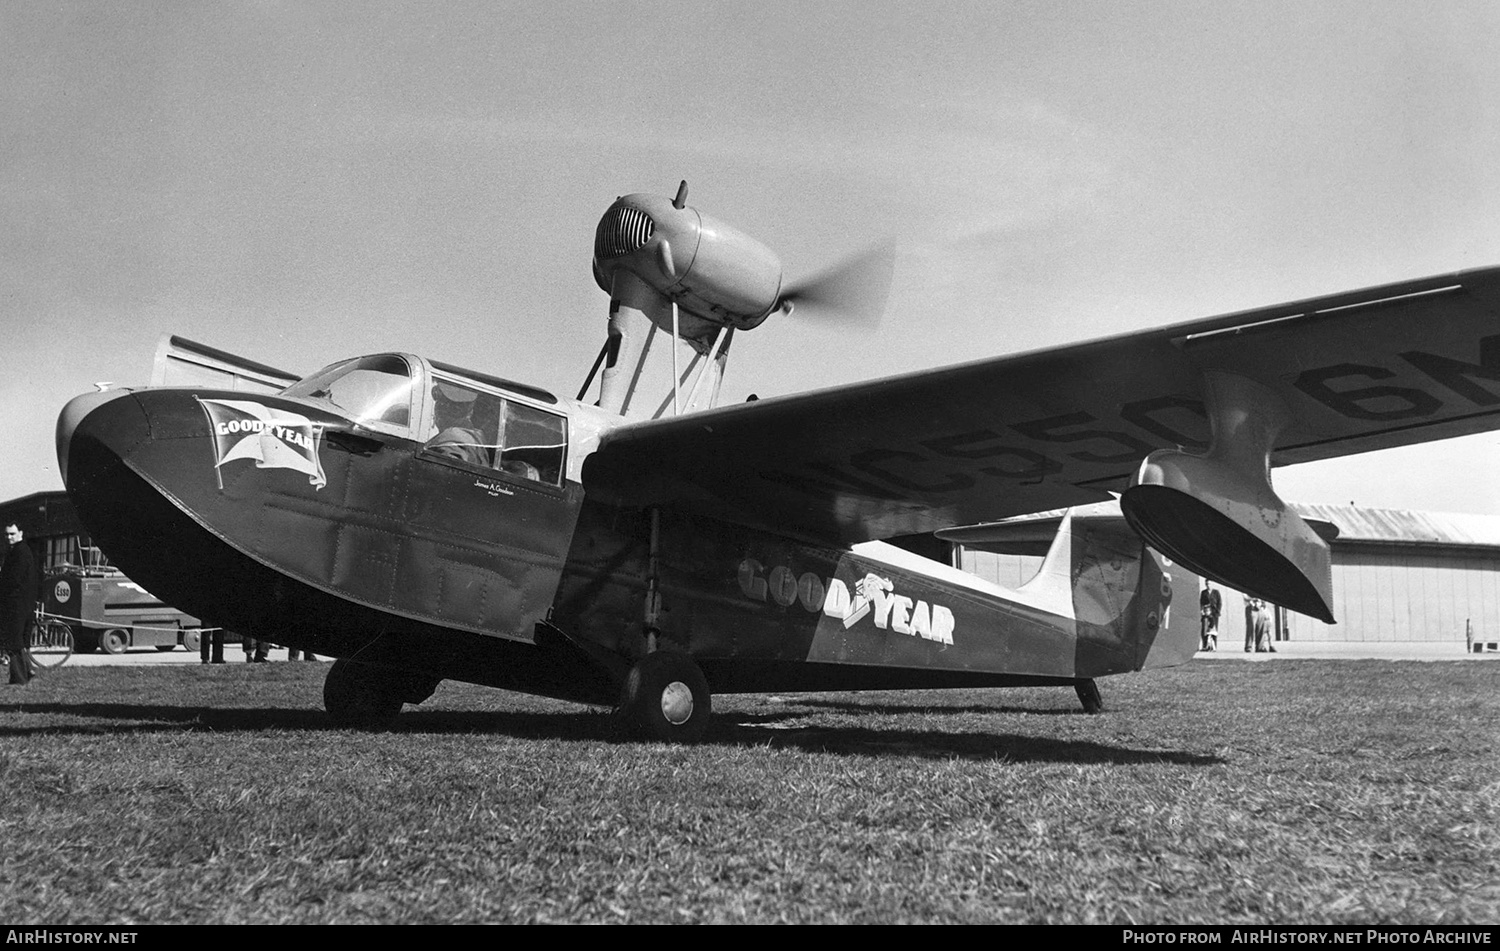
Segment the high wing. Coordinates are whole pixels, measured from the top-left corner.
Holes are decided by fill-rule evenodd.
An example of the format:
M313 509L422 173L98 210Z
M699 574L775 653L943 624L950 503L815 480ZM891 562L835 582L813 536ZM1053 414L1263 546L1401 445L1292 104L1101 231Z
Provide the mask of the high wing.
M584 466L584 487L592 495L623 504L676 506L817 541L845 543L919 533L1104 500L1125 486L1141 459L1155 448L1204 448L1210 436L1204 405L1203 371L1225 369L1261 382L1284 400L1291 418L1275 442L1272 465L1298 463L1500 428L1500 271L1500 267L1460 272L1196 321L1176 326L623 426L608 433Z

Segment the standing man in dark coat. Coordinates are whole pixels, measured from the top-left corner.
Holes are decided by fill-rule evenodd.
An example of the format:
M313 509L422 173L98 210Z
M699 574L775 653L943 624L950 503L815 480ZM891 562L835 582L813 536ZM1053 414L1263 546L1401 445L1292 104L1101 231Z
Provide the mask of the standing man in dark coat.
M1216 650L1219 622L1222 611L1222 597L1219 591L1213 588L1208 579L1204 579L1204 588L1200 595L1200 650L1209 651Z
M4 527L9 548L4 563L0 568L0 647L9 657L9 683L23 685L28 683L32 675L32 666L27 645L27 631L33 620L39 586L39 574L30 548L23 540L23 533L14 522Z

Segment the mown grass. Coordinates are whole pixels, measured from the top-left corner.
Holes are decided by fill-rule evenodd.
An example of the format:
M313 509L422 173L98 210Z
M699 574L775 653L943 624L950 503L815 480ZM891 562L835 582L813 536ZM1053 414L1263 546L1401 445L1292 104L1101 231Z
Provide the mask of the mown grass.
M385 734L331 729L319 710L323 664L66 668L0 696L0 920L19 923L751 922L1500 923L1500 663L1279 660L1262 664L1197 659L1184 668L1101 681L1109 713L1086 717L1069 689L719 697L709 740L692 748L616 741L602 712L452 683Z

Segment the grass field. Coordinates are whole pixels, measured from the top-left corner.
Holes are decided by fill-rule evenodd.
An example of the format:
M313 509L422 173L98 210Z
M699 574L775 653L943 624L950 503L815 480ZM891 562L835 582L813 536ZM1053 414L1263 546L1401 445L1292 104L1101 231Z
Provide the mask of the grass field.
M1101 681L1109 713L1086 717L1069 689L719 697L708 741L692 748L615 741L602 712L451 683L385 734L332 730L320 714L322 664L66 668L0 695L0 921L31 924L503 922L1500 923L1500 662L1283 661L1260 663L1197 660L1182 668Z

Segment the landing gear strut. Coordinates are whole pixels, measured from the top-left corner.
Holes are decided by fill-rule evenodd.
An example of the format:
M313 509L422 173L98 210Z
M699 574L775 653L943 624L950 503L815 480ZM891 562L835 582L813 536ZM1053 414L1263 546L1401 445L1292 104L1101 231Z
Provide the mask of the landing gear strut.
M711 716L711 696L706 679L699 668L687 655L667 650L659 650L644 656L632 666L625 680L617 715L630 732L641 739L688 743L701 739Z
M1104 707L1101 694L1094 680L1090 678L1076 680L1075 685L1075 690L1085 712L1091 715L1103 712Z
M388 667L339 658L331 665L325 681L323 696L325 709L337 725L356 728L378 728L389 724L400 712L404 703L420 703L432 695L441 680Z

